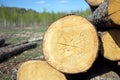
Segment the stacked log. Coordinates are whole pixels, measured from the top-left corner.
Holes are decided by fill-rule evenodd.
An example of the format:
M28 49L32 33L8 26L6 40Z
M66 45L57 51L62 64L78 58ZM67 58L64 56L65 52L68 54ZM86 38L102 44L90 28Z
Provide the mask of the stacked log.
M119 32L120 26L120 18L117 16L120 16L120 1L118 0L99 0L101 2L100 3L96 5L94 5L98 7L92 9L93 13L86 18L76 15L68 15L61 18L57 20L50 25L48 29L45 33L43 41L43 54L47 63L47 65L51 66L58 71L59 71L66 74L72 74L76 75L76 73L81 74L79 73L83 73L83 74L96 69L92 69L96 63L105 64L103 65L111 66L110 69L110 70L114 70L113 68L115 67L116 69L115 70L118 74L120 69L118 67L120 59L120 36ZM28 71L32 69L29 68L29 66L26 67L30 69L29 70L25 68L25 70L23 67L23 73L22 71L19 75L19 70L18 73L18 77L21 74L24 74L24 71ZM42 75L47 74L39 70L38 69L33 71L38 71L37 73L41 72ZM95 0L86 0L90 6L94 6L92 5L88 2L90 1L92 1L94 2ZM99 58L100 58L100 61L99 62L95 61ZM34 78L34 76L38 78L41 78L35 75L31 77ZM102 66L97 66L97 70L98 69ZM25 73L25 75L29 75L29 73ZM102 58L98 55L101 55L102 53ZM55 78L51 79L53 80L57 79ZM44 69L46 68L40 67ZM43 79L46 80L47 78ZM58 79L62 80L61 78ZM48 75L50 74L48 73L47 73ZM55 74L54 74L55 76L57 75ZM77 80L79 79L74 79Z
M28 61L22 64L18 71L17 76L18 74L17 79L18 80L67 80L64 74L60 72L48 65L46 61L38 60L31 60L33 61Z
M101 37L102 45L101 53L103 53L103 56L108 59L113 61L120 60L120 30L111 30L103 33L101 33Z
M85 0L89 5L92 12L96 10L96 8L99 8L97 7L105 1L103 0Z
M120 13L119 6L120 8L119 0L105 0L91 15L89 15L87 19L93 24L96 26L96 29L101 31L104 30L102 31L106 30L115 29L120 29L120 21L119 23L120 19L120 18L116 16L120 15ZM114 4L111 3L114 2ZM117 9L112 9L115 8Z
M90 68L95 60L97 55L98 49L98 39L96 31L94 27L89 21L84 18L80 16L74 15L70 15L63 17L56 21L52 24L51 24L49 28L46 32L43 41L43 51L46 61L54 67L60 71L67 73L75 73L84 72Z

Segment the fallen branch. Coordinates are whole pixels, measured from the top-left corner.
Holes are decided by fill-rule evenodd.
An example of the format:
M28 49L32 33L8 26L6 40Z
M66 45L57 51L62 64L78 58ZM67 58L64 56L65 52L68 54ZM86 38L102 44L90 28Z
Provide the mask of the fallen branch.
M4 47L0 49L0 62L2 62L7 59L12 57L13 56L17 55L25 51L36 47L37 45L37 43L31 43L33 42L30 43L22 44L18 46L10 47L12 48L8 47Z

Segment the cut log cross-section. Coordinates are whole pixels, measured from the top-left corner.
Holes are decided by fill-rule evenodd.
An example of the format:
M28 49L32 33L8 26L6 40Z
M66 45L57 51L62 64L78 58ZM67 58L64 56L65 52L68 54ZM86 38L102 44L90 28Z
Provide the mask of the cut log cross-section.
M96 8L99 8L97 7L105 1L103 0L85 0L89 5L91 9L92 12L95 11Z
M120 17L119 19L120 13L120 0L109 0L108 7L108 13L109 17L115 24L120 25Z
M112 30L105 32L101 34L101 39L103 47L102 52L105 58L106 58L113 61L118 60L120 60L120 30Z
M87 70L91 67L93 63L96 58L98 49L98 39L96 31L93 25L86 19L80 16L74 15L69 15L64 17L63 17L59 19L50 25L50 26L46 32L43 41L43 51L45 58L47 62L58 70L67 73L76 73L83 72Z
M44 61L38 60L31 60L33 61L28 61L22 64L18 70L17 75L17 80L67 80L64 74L60 72L53 68Z
M117 16L120 16L120 0L106 0L93 12L94 13L88 16L88 20L94 24L97 28L99 30L107 28L110 29L116 28L120 28L120 18Z

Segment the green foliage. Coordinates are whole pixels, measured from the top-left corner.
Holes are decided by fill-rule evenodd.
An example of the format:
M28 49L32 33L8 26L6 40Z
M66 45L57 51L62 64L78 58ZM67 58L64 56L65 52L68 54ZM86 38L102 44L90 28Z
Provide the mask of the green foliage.
M90 10L88 9L87 9L84 11L71 11L70 13L64 12L55 12L57 13L53 12L47 12L45 9L44 11L39 13L31 9L27 10L23 8L10 7L6 7L2 6L0 8L0 28L1 26L5 27L4 26L6 27L9 26L7 27L11 26L20 27L24 27L36 25L48 25L52 22L61 17L68 14L76 14L84 16L88 16L86 15L90 14Z

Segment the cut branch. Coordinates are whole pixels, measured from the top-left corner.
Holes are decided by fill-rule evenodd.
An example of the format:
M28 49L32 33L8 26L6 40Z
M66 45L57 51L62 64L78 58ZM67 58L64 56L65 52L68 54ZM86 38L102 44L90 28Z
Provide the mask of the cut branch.
M28 61L22 64L17 73L17 80L67 80L64 74L60 72L53 68L44 61L36 60L31 60L33 61Z
M58 70L67 73L76 73L83 72L89 69L92 65L96 58L98 49L98 40L97 33L93 25L86 19L80 16L74 15L69 15L59 19L52 24L50 26L45 34L43 41L43 51L45 58L47 62Z
M18 46L10 47L12 48L8 47L10 48L5 47L0 50L0 62L2 62L7 59L11 57L19 54L25 51L36 47L38 45L35 43L25 43L27 44L22 44Z

